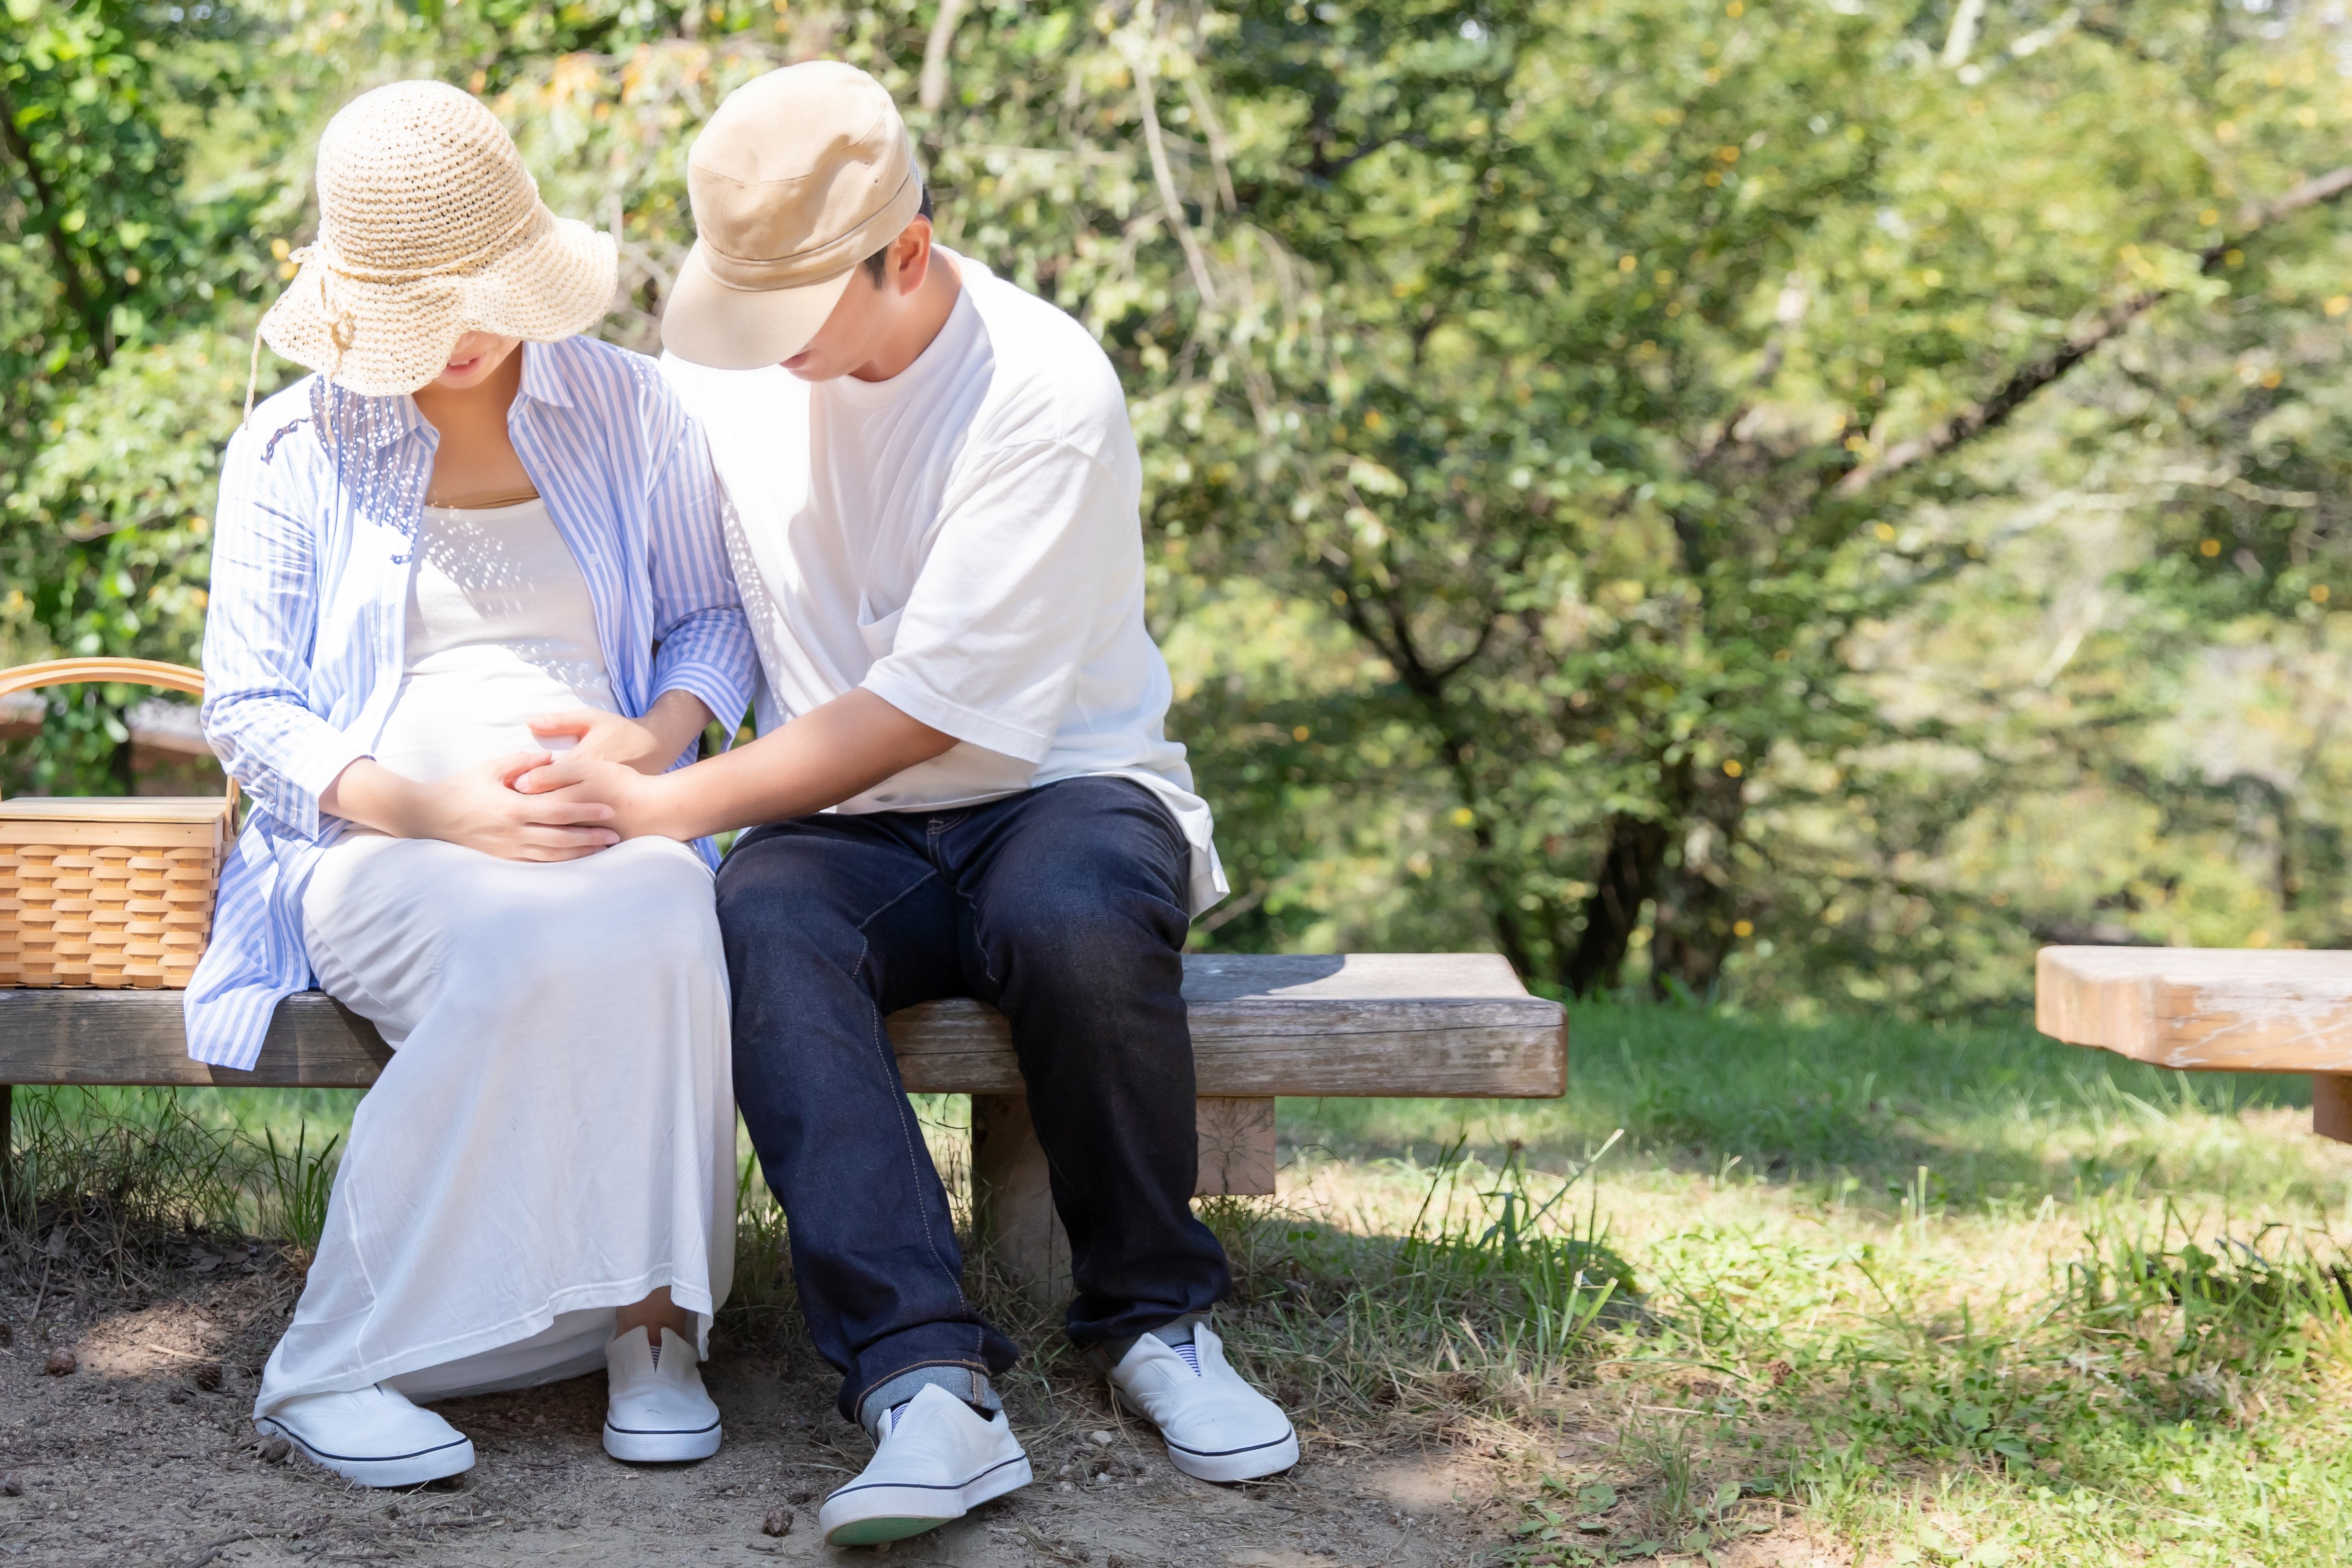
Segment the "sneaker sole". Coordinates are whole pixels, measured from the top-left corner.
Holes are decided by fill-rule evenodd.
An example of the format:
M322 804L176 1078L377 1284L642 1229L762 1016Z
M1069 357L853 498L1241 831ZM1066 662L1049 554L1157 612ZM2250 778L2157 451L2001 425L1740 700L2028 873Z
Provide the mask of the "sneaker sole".
M1163 1437L1171 1461L1177 1469L1195 1479L1216 1483L1232 1483L1261 1479L1291 1469L1298 1463L1300 1455L1295 1430L1274 1442L1225 1453L1209 1454L1185 1449Z
M608 1421L603 1428L603 1445L608 1455L621 1461L638 1463L687 1462L703 1459L714 1455L721 1446L722 1427L717 1421L702 1431L637 1431L614 1428Z
M1232 1483L1257 1479L1289 1469L1299 1462L1300 1453L1294 1428L1276 1440L1222 1453L1199 1452L1180 1447L1160 1433L1172 1466L1188 1476L1214 1483ZM1113 1400L1118 1408L1156 1427L1149 1416L1114 1385L1110 1385Z
M472 1469L477 1459L470 1440L461 1436L454 1442L404 1455L377 1458L335 1455L316 1448L293 1428L273 1417L262 1417L255 1426L284 1437L315 1464L371 1488L388 1489L411 1487L458 1474Z
M917 1535L954 1521L977 1507L1030 1483L1034 1476L1026 1453L997 1465L958 1488L882 1485L853 1489L837 1509L835 1505L845 1495L840 1491L828 1498L819 1512L825 1542L835 1546L876 1545Z

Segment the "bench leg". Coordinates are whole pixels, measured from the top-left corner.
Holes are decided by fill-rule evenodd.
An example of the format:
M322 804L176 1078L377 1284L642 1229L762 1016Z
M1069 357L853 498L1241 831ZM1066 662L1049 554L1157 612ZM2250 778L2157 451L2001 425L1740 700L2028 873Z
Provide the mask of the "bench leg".
M0 1212L13 1206L13 1166L12 1151L13 1120L13 1085L0 1082Z
M2313 1131L2317 1135L2340 1142L2352 1143L2352 1076L2335 1074L2315 1074L2312 1079Z
M1068 1239L1052 1201L1047 1162L1036 1136L1024 1095L973 1095L971 1103L972 1145L971 1168L974 1227L980 1245L989 1251L997 1268L1037 1304L1048 1308L1066 1299L1070 1287Z
M1200 1166L1195 1196L1230 1195L1271 1196L1276 1191L1276 1102L1271 1098L1234 1098L1202 1097L1196 1104Z
M1066 1300L1070 1291L1069 1241L1052 1202L1047 1165L1023 1095L975 1095L972 1099L972 1175L975 1231L999 1269L1037 1303L1049 1308ZM1276 1102L1270 1098L1202 1097L1197 1103L1200 1166L1195 1196L1273 1194L1276 1190Z

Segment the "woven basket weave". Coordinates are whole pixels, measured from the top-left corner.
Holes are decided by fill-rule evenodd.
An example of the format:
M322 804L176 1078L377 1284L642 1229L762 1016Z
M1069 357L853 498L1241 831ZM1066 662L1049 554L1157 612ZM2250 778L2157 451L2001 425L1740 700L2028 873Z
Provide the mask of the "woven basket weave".
M22 798L0 802L0 988L58 987L184 988L208 939L219 869L234 829L236 790L233 780L222 798ZM179 666L142 660L78 659L47 662L0 672L0 697L41 686L99 682L146 685L202 695L202 674Z

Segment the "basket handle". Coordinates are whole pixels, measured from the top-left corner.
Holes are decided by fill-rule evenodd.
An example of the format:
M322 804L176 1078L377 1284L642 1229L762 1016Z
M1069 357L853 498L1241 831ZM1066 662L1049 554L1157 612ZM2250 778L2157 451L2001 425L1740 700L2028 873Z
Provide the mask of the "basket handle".
M45 661L0 671L0 697L50 685L119 683L159 687L202 697L205 685L201 670L144 659L93 657ZM233 819L240 794L234 778L226 781L226 798Z

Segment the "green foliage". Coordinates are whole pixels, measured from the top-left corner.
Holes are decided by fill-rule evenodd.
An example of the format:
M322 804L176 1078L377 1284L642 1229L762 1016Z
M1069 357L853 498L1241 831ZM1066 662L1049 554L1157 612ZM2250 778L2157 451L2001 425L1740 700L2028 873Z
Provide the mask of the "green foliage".
M1626 983L1783 1009L1849 1003L1913 1011L2012 1002L2032 943L2058 936L2328 945L2352 922L2337 610L2347 423L2345 234L2328 170L2352 116L2334 65L2342 23L2172 1L2125 9L1620 1L1088 7L1029 0L831 10L589 0L559 7L457 0L189 8L24 1L0 62L19 142L0 229L0 311L12 324L0 523L0 638L10 653L194 653L214 451L236 415L239 347L310 225L307 148L331 110L373 81L435 74L484 93L512 128L550 202L619 238L625 285L606 335L645 349L688 240L684 150L725 91L773 66L823 53L870 68L907 103L947 240L1084 319L1117 361L1144 449L1155 615L1237 893L1197 939L1241 948L1498 946L1539 988L1591 992ZM52 787L121 780L120 692L53 715L37 775Z

